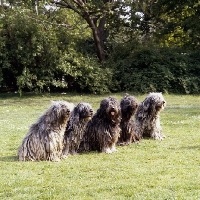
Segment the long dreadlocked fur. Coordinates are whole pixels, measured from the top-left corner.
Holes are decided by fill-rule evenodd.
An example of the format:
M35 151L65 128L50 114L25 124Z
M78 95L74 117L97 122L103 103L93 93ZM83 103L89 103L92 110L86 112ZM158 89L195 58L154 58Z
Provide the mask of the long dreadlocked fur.
M133 96L127 95L121 100L120 104L121 108L122 118L120 125L121 129L120 136L118 140L118 144L121 145L128 145L133 142L139 142L139 138L134 129L134 121L132 118L134 115L137 109L138 105L138 103L135 97Z
M53 101L52 104L37 121L37 122L31 125L29 130L22 142L22 144L19 148L18 153L18 157L19 161L38 161L42 160L55 161L60 161L63 145L63 140L64 134L69 117L72 104L64 101Z
M72 155L77 153L79 146L81 141L87 124L91 119L93 115L93 110L90 104L88 103L80 103L75 107L74 107L67 125L64 137L64 143L63 154L63 158L68 157L66 156L70 154Z
M165 136L162 131L162 129L160 123L160 111L163 110L166 105L166 101L165 101L163 96L162 93L150 93L145 99L143 102L141 102L139 106L135 115L135 131L136 133L140 138L145 137L150 137L156 140L161 140L165 138Z
M100 104L100 108L97 111L93 117L91 121L89 121L86 127L86 131L80 146L79 150L80 152L85 151L96 151L108 153L112 153L116 151L116 144L118 140L119 134L121 129L120 128L121 115L121 111L119 103L116 99L112 97L108 97L108 98L103 99Z

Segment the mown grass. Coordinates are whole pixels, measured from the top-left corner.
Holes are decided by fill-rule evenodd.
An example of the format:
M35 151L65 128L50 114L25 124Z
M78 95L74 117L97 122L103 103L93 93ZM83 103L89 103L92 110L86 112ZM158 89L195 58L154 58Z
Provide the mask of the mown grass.
M20 98L18 94L0 94L0 195L0 199L12 200L25 199L53 199L57 200L66 199L91 200L95 199L114 200L128 199L145 200L158 199L167 200L178 199L176 200L188 199L195 200L200 199L200 100L200 96L184 95L164 95L167 102L167 107L161 114L161 122L163 130L167 138L162 141L158 141L143 139L140 144L133 144L123 147L117 147L118 152L110 155L94 152L71 156L57 163L44 161L45 162L21 162L17 161L17 150L30 125L35 122L40 115L49 107L51 100L64 100L72 102L76 104L79 102L89 102L96 111L101 100L109 95L90 95L68 94L63 95L59 94L47 94L39 95L25 94ZM111 94L119 100L125 95L123 93ZM134 96L141 102L147 94Z

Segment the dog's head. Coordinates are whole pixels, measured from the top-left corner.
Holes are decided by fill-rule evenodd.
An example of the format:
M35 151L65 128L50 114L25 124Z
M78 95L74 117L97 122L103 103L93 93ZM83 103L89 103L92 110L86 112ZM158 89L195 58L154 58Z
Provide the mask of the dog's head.
M46 112L45 114L46 116L46 122L48 123L52 123L50 122L55 123L62 124L67 122L69 118L70 114L71 107L71 103L69 103L65 101L52 101L52 103L50 107Z
M81 120L86 121L90 121L93 116L93 110L90 104L88 103L86 103L82 102L84 103L79 103L74 109L72 113L72 118L73 116L74 120L80 121Z
M123 120L127 119L127 120L131 118L135 113L137 109L138 105L138 103L135 97L127 95L121 100L121 102L120 103L122 115L122 119L125 119Z
M97 114L99 118L106 118L114 123L119 123L121 119L121 110L120 105L118 101L118 100L113 97L110 97L103 99L100 104L100 108L98 109Z
M147 110L152 109L150 110L155 110L156 112L160 111L164 109L166 105L166 102L162 94L163 93L150 93L146 98L143 103L144 109Z
M145 117L157 115L166 105L166 101L165 101L163 96L162 93L150 93L140 105L137 113L138 117L147 118Z
M151 118L156 116L161 110L165 108L166 104L166 101L165 101L163 96L162 93L149 93L149 94L145 99L143 102L141 102L137 110L136 114L136 118L139 119Z

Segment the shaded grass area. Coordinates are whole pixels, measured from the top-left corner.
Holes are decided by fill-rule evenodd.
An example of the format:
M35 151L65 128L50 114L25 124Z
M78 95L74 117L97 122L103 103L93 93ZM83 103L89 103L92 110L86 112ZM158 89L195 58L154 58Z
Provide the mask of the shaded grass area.
M167 107L161 114L161 124L164 132L167 137L164 141L158 141L143 139L140 144L133 144L123 147L117 147L118 152L110 155L94 152L71 156L57 163L49 162L21 162L17 161L17 150L30 125L35 122L40 115L49 107L51 100L66 100L76 104L80 102L89 102L96 111L101 100L109 95L91 95L67 94L63 95L59 94L48 94L38 95L26 94L21 98L16 94L0 94L0 170L0 199L79 199L83 200L98 199L134 199L138 200L161 199L179 199L200 199L200 189L199 185L200 175L200 136L199 132L200 128L200 96L180 95L164 95L167 102ZM122 93L110 94L120 100L125 95ZM142 101L147 95L135 95L138 101Z

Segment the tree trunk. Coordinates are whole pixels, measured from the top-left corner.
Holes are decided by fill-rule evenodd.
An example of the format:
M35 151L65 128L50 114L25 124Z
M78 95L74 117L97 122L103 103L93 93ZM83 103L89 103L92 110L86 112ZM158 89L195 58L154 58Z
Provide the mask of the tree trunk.
M94 40L97 50L97 55L99 59L100 63L101 62L105 61L105 55L104 46L105 32L104 28L106 20L105 17L101 18L99 21L99 26L97 26L97 22L96 24L95 19L92 19L90 15L86 15L85 18L85 19L89 25L92 30Z
M54 3L62 8L67 8L72 10L81 16L82 16L82 18L86 20L88 24L92 31L94 40L97 50L97 56L100 62L106 61L105 60L104 42L106 38L105 30L106 16L102 17L95 15L97 16L90 14L92 13L87 7L87 1L80 0L72 1L71 2L67 0L62 0L58 1L53 1ZM103 3L105 4L107 3L112 4L115 2L111 0L104 0Z

